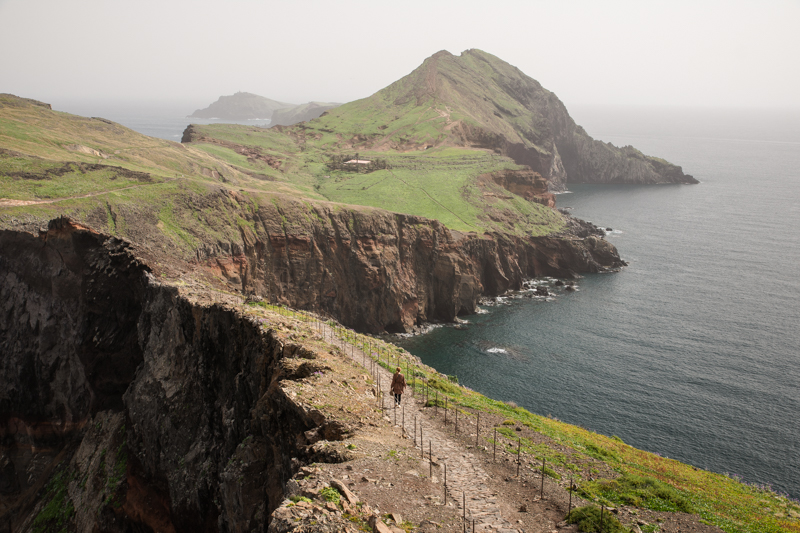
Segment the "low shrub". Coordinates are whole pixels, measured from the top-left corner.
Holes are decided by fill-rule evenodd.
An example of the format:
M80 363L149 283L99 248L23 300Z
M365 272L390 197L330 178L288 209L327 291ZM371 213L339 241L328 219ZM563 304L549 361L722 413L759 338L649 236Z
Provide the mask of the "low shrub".
M459 392L459 388L448 380L448 381L438 378L431 378L428 382L429 386L431 387L450 394L456 394Z
M630 474L626 473L614 480L606 480L602 479L582 484L580 491L585 497L601 496L605 501L618 505L629 505L659 511L692 513L696 511L688 498L675 488L654 478Z
M601 509L594 506L584 506L572 510L567 518L567 522L571 524L577 524L579 532L588 533L596 532L609 533L626 533L627 531L615 517L608 511L602 512L602 523L601 520Z
M333 487L329 486L324 488L320 491L321 496L327 501L336 504L334 505L339 505L341 495L337 489Z

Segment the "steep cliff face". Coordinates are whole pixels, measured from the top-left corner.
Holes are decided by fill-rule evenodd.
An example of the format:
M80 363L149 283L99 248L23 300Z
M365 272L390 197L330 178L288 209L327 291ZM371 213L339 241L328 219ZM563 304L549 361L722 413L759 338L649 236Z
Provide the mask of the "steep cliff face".
M530 201L539 203L548 207L554 208L556 205L555 194L548 192L548 181L540 174L529 169L523 170L514 170L507 169L480 176L479 178L490 180L505 189Z
M257 294L272 301L325 313L356 329L372 332L403 332L424 321L452 321L456 316L473 313L480 295L496 295L521 286L524 279L543 275L572 277L581 272L601 272L624 265L614 247L601 237L603 231L595 231L595 236L570 234L537 238L526 238L500 234L461 234L452 232L437 221L378 210L350 210L328 204L314 204L285 198L278 202L261 204L253 213L243 211L250 224L241 224L241 241L202 246L196 258L206 267L225 277L243 291Z
M0 274L3 306L0 327L0 482L2 523L15 532L54 527L58 520L72 522L79 531L247 531L264 528L269 514L283 497L283 484L303 461L313 461L315 452L303 433L324 423L324 416L287 398L279 382L289 377L280 361L299 355L313 358L313 354L223 305L198 305L181 296L176 288L157 283L123 241L97 233L60 218L39 236L13 231L0 231Z
M1 231L2 252L0 256L0 297L3 319L0 323L3 357L0 362L0 410L7 433L2 436L39 441L53 436L57 438L82 427L93 413L105 409L120 409L121 397L143 356L136 341L135 325L141 312L142 274L148 268L139 263L117 238L100 238L93 232L70 223L63 218L51 222L49 232L38 237L25 233Z

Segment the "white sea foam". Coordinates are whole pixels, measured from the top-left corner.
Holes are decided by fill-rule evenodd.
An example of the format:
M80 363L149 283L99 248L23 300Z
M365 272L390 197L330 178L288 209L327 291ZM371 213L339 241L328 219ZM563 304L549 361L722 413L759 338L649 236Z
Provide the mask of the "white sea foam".
M506 350L502 348L493 347L486 350L489 353L507 353L507 351Z

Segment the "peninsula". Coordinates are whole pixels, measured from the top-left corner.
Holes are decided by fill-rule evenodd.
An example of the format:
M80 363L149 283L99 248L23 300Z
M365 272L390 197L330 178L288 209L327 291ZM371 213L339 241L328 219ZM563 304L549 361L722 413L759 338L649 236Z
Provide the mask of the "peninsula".
M323 113L340 105L336 103L318 102L310 102L298 105L280 102L247 92L238 92L233 95L227 96L222 96L215 102L203 109L197 110L188 117L191 118L216 119L222 121L262 120L269 119L271 125L292 125L299 122L311 120L318 117Z

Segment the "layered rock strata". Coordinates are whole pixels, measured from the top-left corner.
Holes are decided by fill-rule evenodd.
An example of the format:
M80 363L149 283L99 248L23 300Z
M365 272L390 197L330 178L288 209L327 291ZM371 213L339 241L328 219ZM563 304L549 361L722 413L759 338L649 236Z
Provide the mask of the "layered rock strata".
M624 265L613 245L604 240L602 231L590 225L578 231L581 225L567 216L567 231L561 235L541 237L523 237L506 234L463 234L451 231L438 221L374 209L350 210L328 204L313 204L285 197L279 202L261 204L245 225L240 225L241 241L202 245L197 251L197 260L207 268L223 276L243 292L256 294L273 302L316 311L335 317L349 327L368 332L405 332L425 321L452 321L456 316L473 313L481 295L497 295L521 288L525 279L540 276L574 277L579 273L592 273L612 270Z
M0 522L7 531L43 530L69 519L81 531L248 531L265 528L268 515L283 499L283 486L302 462L337 460L306 436L340 434L342 429L326 425L325 415L288 398L278 382L304 375L288 358L303 357L313 366L313 353L223 305L199 305L180 295L176 288L157 282L124 241L95 232L64 219L55 219L41 235L0 230L0 354Z

